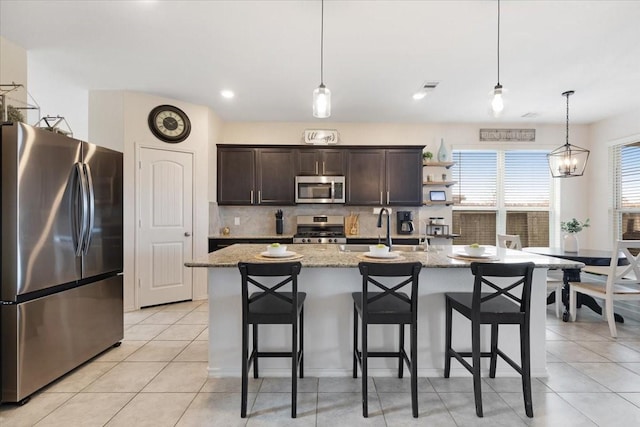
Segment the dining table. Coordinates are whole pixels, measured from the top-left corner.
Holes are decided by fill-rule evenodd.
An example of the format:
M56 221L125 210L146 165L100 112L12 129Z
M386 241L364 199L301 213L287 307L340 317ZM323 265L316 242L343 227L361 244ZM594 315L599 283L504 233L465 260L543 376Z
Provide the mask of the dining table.
M580 262L589 266L610 266L612 251L594 249L587 249L579 248L577 252L570 252L558 247L526 247L521 250L531 253ZM569 282L581 282L581 269L569 268L563 268L563 282L562 301L565 308L562 318L566 323L569 319ZM602 314L602 307L598 304L594 298L589 295L577 293L577 307L586 306L598 314ZM555 291L547 297L547 304L555 303ZM618 260L618 265L627 265L628 261L622 254ZM620 315L614 312L615 322L624 323L624 318Z

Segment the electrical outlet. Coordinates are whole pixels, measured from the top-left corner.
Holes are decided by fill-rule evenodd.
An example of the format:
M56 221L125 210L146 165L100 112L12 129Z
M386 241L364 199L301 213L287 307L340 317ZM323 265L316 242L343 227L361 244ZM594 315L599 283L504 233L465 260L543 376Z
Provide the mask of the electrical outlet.
M238 226L239 224L240 226L240 217L234 217L234 225Z
M377 208L373 208L373 214L378 215L379 215L380 211L383 208L378 207ZM386 208L389 214L390 216L392 212L392 209L388 207Z

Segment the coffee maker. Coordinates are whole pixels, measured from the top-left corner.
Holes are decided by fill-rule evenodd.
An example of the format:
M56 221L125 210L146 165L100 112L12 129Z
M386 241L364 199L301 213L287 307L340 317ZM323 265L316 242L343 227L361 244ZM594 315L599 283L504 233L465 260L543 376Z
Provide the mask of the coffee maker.
M412 234L414 230L413 217L413 212L409 211L397 211L397 234Z

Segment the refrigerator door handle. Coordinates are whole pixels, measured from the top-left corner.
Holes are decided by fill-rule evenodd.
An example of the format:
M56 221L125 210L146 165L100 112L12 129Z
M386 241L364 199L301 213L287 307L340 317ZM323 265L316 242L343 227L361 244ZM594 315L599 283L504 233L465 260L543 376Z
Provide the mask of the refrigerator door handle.
M74 163L74 169L72 187L72 198L73 206L71 218L71 225L74 250L76 256L80 256L82 252L84 217L84 209L80 211L84 204L83 177L82 167L80 163Z
M94 226L95 214L95 195L91 171L89 165L85 163L83 167L86 178L87 184L87 194L88 198L87 202L88 208L88 214L86 218L87 226L85 233L84 239L83 255L88 253Z
M82 212L80 226L80 230L79 234L80 242L78 249L76 252L79 257L84 252L87 231L89 211L89 207L88 186L86 174L84 172L84 168L82 164L78 164L80 180L81 196L81 204Z

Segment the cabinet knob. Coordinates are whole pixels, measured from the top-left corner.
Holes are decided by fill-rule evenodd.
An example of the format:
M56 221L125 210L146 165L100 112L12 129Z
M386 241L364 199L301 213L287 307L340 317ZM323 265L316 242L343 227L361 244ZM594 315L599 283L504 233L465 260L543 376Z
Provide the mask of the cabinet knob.
M187 232L184 233L185 238L186 237L190 237L191 235L191 233L187 231Z

